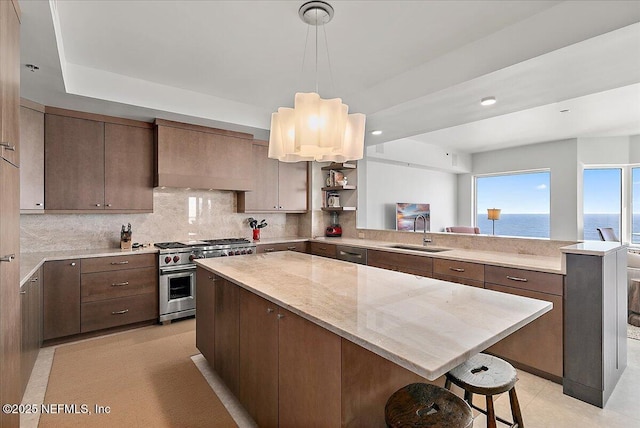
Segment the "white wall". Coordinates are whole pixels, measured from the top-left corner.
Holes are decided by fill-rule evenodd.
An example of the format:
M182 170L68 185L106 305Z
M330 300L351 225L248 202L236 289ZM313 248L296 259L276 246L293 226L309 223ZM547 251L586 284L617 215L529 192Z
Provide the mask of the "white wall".
M458 224L471 224L473 216L472 191L473 175L515 172L540 169L549 169L551 174L550 181L550 208L551 212L550 227L550 239L557 240L576 240L578 236L582 236L581 224L579 222L582 218L581 212L582 206L579 189L582 185L582 170L578 164L578 143L576 139L565 140L543 143L485 152L472 155L472 174L463 174L457 181L458 191L460 196L458 202Z
M431 204L431 231L442 231L445 226L456 225L457 178L455 173L430 170L422 167L414 167L392 164L373 159L368 159L359 162L359 198L358 227L369 229L395 229L395 204L398 202L427 203ZM363 209L366 214L366 224L364 224L365 216L361 216Z

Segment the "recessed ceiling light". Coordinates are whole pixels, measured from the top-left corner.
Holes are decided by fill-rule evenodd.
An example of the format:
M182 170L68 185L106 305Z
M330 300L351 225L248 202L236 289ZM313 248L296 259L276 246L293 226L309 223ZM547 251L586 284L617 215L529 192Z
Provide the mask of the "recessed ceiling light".
M382 131L380 130L375 130L370 132L372 133L370 134L375 135L381 135L382 133Z
M485 106L489 106L495 104L496 102L496 98L492 96L490 97L486 97L481 99L481 105Z

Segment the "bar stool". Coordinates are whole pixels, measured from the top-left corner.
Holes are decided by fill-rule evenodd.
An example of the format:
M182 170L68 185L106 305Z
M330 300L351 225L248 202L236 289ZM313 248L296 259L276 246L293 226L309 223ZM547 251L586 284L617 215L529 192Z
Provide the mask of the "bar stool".
M464 400L447 390L432 384L420 383L413 383L402 388L391 395L385 406L385 420L388 428L408 427L417 428L470 428L473 423L473 416L471 408Z
M484 353L480 353L446 373L445 389L450 389L452 382L465 391L464 398L471 407L487 415L487 428L497 428L497 420L513 428L523 428L524 426L514 384L518 381L516 371L512 365L501 359ZM513 423L496 416L494 408L493 396L509 391L509 394ZM484 395L486 399L486 410L475 406L473 402L473 393Z

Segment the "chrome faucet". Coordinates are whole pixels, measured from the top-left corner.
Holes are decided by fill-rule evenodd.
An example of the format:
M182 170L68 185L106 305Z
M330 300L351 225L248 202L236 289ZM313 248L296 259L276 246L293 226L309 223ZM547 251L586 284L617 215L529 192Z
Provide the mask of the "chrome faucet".
M416 228L418 219L422 218L423 222L423 245L426 246L427 244L432 242L432 240L426 236L427 230L427 219L426 215L422 214L418 214L415 218L414 220L414 224L413 231L416 232Z

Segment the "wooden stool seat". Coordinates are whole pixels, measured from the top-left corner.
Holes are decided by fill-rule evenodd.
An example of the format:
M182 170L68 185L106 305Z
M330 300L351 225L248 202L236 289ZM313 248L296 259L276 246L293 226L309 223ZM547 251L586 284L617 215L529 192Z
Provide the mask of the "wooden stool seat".
M515 389L515 385L517 381L517 372L511 364L499 358L481 352L453 369L446 374L445 388L450 389L451 382L465 390L465 401L473 408L487 415L487 428L493 428L497 427L496 420L513 427L522 428L524 427ZM495 415L493 400L493 396L505 392L509 393L512 414L514 423L507 421ZM473 405L473 394L480 394L486 396L486 410Z
M414 383L400 389L390 396L385 406L385 420L388 427L393 428L407 427L418 428L426 427L433 428L467 428L472 426L473 422L472 410L464 400L447 390L432 384L420 383Z

